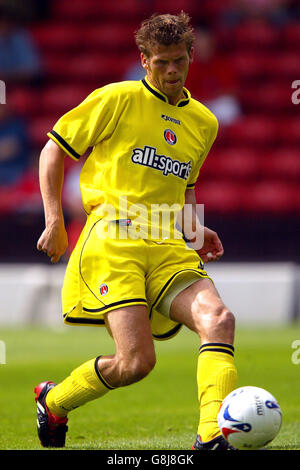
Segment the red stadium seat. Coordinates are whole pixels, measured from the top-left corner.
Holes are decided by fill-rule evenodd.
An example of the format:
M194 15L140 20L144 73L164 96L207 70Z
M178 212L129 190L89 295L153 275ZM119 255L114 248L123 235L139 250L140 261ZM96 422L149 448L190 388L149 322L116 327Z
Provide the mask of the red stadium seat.
M53 115L45 116L33 119L31 121L29 124L29 136L33 145L37 148L41 150L46 143L48 139L47 134L53 127L56 122L60 116L55 114Z
M76 25L61 23L47 23L42 25L38 25L32 28L31 32L35 41L44 53L50 52L54 53L61 50L68 51L78 50L82 49L83 43L83 32L80 26Z
M49 77L58 81L63 80L69 82L73 82L82 83L83 79L88 87L90 83L97 83L101 86L106 83L121 80L128 64L128 57L124 55L117 57L113 54L108 54L104 55L96 52L92 52L88 54L86 53L69 56L48 56L46 63Z
M278 126L278 132L280 139L281 145L300 145L300 117L291 117L281 120Z
M198 3L194 0L153 0L153 12L163 13L178 14L182 10L186 12L193 17L197 12L197 8L199 12L199 7Z
M138 0L126 0L118 1L106 0L102 0L98 3L101 5L101 12L102 16L113 19L115 21L125 20L130 19L143 19L152 13L151 3L146 2Z
M105 55L95 54L84 54L72 57L69 62L68 66L68 70L72 77L73 78L79 80L97 80L101 81L106 80L108 82L121 80L127 64L126 58L122 57L117 57L111 54Z
M30 89L21 87L12 90L8 90L7 97L7 101L13 111L17 114L25 117L26 119L31 117L40 113L40 92L35 89Z
M102 9L102 1L94 0L52 0L51 4L52 16L53 18L57 18L61 21L71 20L72 21L80 21L89 20L101 17Z
M224 178L231 178L237 182L242 179L246 180L258 177L259 169L258 162L259 156L256 150L254 149L242 147L231 147L233 148L226 149L220 152L218 163L219 167L218 172L222 174Z
M262 85L258 85L251 87L244 87L239 92L239 98L242 105L249 111L258 113L261 112L265 113L277 111L289 110L294 111L292 107L290 87L285 84L287 83L274 82L266 80Z
M202 0L201 5L201 14L202 12L206 15L204 16L209 15L209 17L212 17L217 16L225 12L233 6L233 0L222 0L222 3L218 0ZM212 20L213 22L213 17Z
M264 65L265 61L264 55L259 55L256 53L244 51L230 56L230 60L235 71L238 77L243 80L248 79L259 79L264 77L265 71Z
M299 190L297 190L297 185L291 185L290 183L282 182L277 180L273 181L267 181L256 183L247 187L247 197L244 197L243 203L245 211L258 212L273 213L277 214L282 213L288 213L297 210L298 201L297 200L297 194L299 194Z
M287 24L288 25L283 28L283 38L287 49L296 48L299 52L300 42L300 24L296 22L295 23L291 23Z
M276 143L278 139L277 128L277 122L271 117L267 117L260 115L251 115L243 117L229 127L228 132L228 138L232 143L242 145L250 145L255 146L260 145L264 145L264 146Z
M231 147L229 148L222 149L210 153L205 162L201 170L201 180L210 181L210 179L214 180L218 179L222 181L230 180L236 182L258 178L260 169L259 162L259 153L254 149L243 147Z
M66 84L64 85L51 86L45 89L41 95L41 106L45 113L55 113L62 114L66 112L72 108L76 106L86 98L88 94L94 90L86 86L79 86Z
M119 51L124 50L128 51L129 47L137 51L134 39L134 32L137 27L137 25L132 24L107 22L109 23L88 28L82 36L82 40L87 50L100 49L104 52L111 50Z
M42 203L39 183L38 172L37 168L31 168L26 171L16 183L12 185L0 187L0 214L11 213L18 213L28 209L32 212L40 211L42 207Z
M270 57L266 58L265 67L266 72L274 78L274 76L285 80L287 79L294 80L299 78L300 74L300 67L299 52L293 52L289 52L277 53Z
M53 83L54 79L59 81L64 80L70 81L70 74L68 70L69 60L69 54L62 54L59 52L55 54L47 54L44 59L45 67L48 79Z
M260 106L260 111L266 110L273 111L288 110L292 105L290 97L290 89L286 85L286 83L277 83L267 82L262 86L257 88L257 95L256 99Z
M274 48L274 49L279 45L280 35L278 29L263 21L249 21L239 25L234 29L233 33L237 50L238 49L251 49Z
M8 214L12 214L17 209L15 208L19 208L24 200L24 195L19 189L17 184L7 186L0 186L0 214L3 215Z
M196 199L198 204L204 204L204 212L227 213L232 213L241 211L243 208L242 199L242 195L245 190L245 186L238 184L218 181L206 182L200 178L195 188Z
M213 147L200 170L201 178L201 180L205 181L215 178L218 173L218 163L220 156L218 155L222 152L221 151L217 149L213 145Z
M108 17L119 20L131 18L135 18L141 15L150 13L146 3L136 0L124 0L120 1L104 0L99 1L99 0L53 0L52 5L52 16L61 20L81 21L88 21L92 22L96 20L100 20Z
M263 177L268 178L277 178L283 181L300 181L300 150L296 148L283 147L276 150L269 151L269 152L263 155L259 162L260 169Z

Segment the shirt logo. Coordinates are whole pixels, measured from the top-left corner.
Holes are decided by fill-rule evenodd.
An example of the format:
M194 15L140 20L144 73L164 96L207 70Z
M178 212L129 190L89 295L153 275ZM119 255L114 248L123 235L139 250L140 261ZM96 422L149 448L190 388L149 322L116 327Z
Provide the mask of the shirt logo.
M172 145L176 144L177 140L177 138L175 134L172 130L168 129L167 128L164 132L164 137L167 143L171 145Z
M164 114L162 114L161 117L163 119L166 121L170 121L171 122L179 125L181 124L180 120L176 119Z
M103 283L104 284L101 284L99 289L101 296L105 296L108 292L108 288L107 284Z
M175 160L168 156L156 154L156 147L144 146L144 149L138 148L134 148L132 154L131 159L133 163L149 167L158 170L162 172L165 177L171 174L184 180L187 180L190 174L192 168L191 161L186 162L182 162Z

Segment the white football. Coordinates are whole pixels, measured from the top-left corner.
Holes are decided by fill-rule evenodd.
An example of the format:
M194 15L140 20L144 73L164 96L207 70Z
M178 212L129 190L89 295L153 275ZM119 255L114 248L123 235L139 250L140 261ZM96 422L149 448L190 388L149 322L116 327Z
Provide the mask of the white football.
M280 407L274 396L264 389L252 386L245 386L237 389L230 393L223 401L218 414L218 424L222 434L227 441L235 448L241 450L250 450L259 449L263 447L274 439L280 430L282 419L282 415Z

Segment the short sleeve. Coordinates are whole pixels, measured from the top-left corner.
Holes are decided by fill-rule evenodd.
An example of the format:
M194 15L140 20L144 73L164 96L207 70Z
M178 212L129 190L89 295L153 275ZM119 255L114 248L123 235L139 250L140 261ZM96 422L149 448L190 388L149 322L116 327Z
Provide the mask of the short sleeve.
M94 91L80 104L68 112L59 119L51 131L47 134L49 138L56 142L68 155L77 160L84 154L89 147L93 147L112 132L115 125L117 111L116 100L104 87Z
M207 135L205 149L201 155L196 165L192 168L187 184L187 189L192 189L194 188L198 178L200 170L213 144L216 138L218 131L218 123L217 118L212 114L207 130Z

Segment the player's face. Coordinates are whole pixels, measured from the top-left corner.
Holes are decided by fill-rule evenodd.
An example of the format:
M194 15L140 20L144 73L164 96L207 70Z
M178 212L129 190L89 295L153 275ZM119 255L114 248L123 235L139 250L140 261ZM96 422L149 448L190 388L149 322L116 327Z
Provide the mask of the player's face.
M168 97L170 104L175 105L181 98L184 84L193 55L193 47L189 53L187 50L186 45L183 41L182 43L165 46L165 45L158 44L153 48L149 57L147 57L143 54L141 54L142 65L145 69L150 83Z

